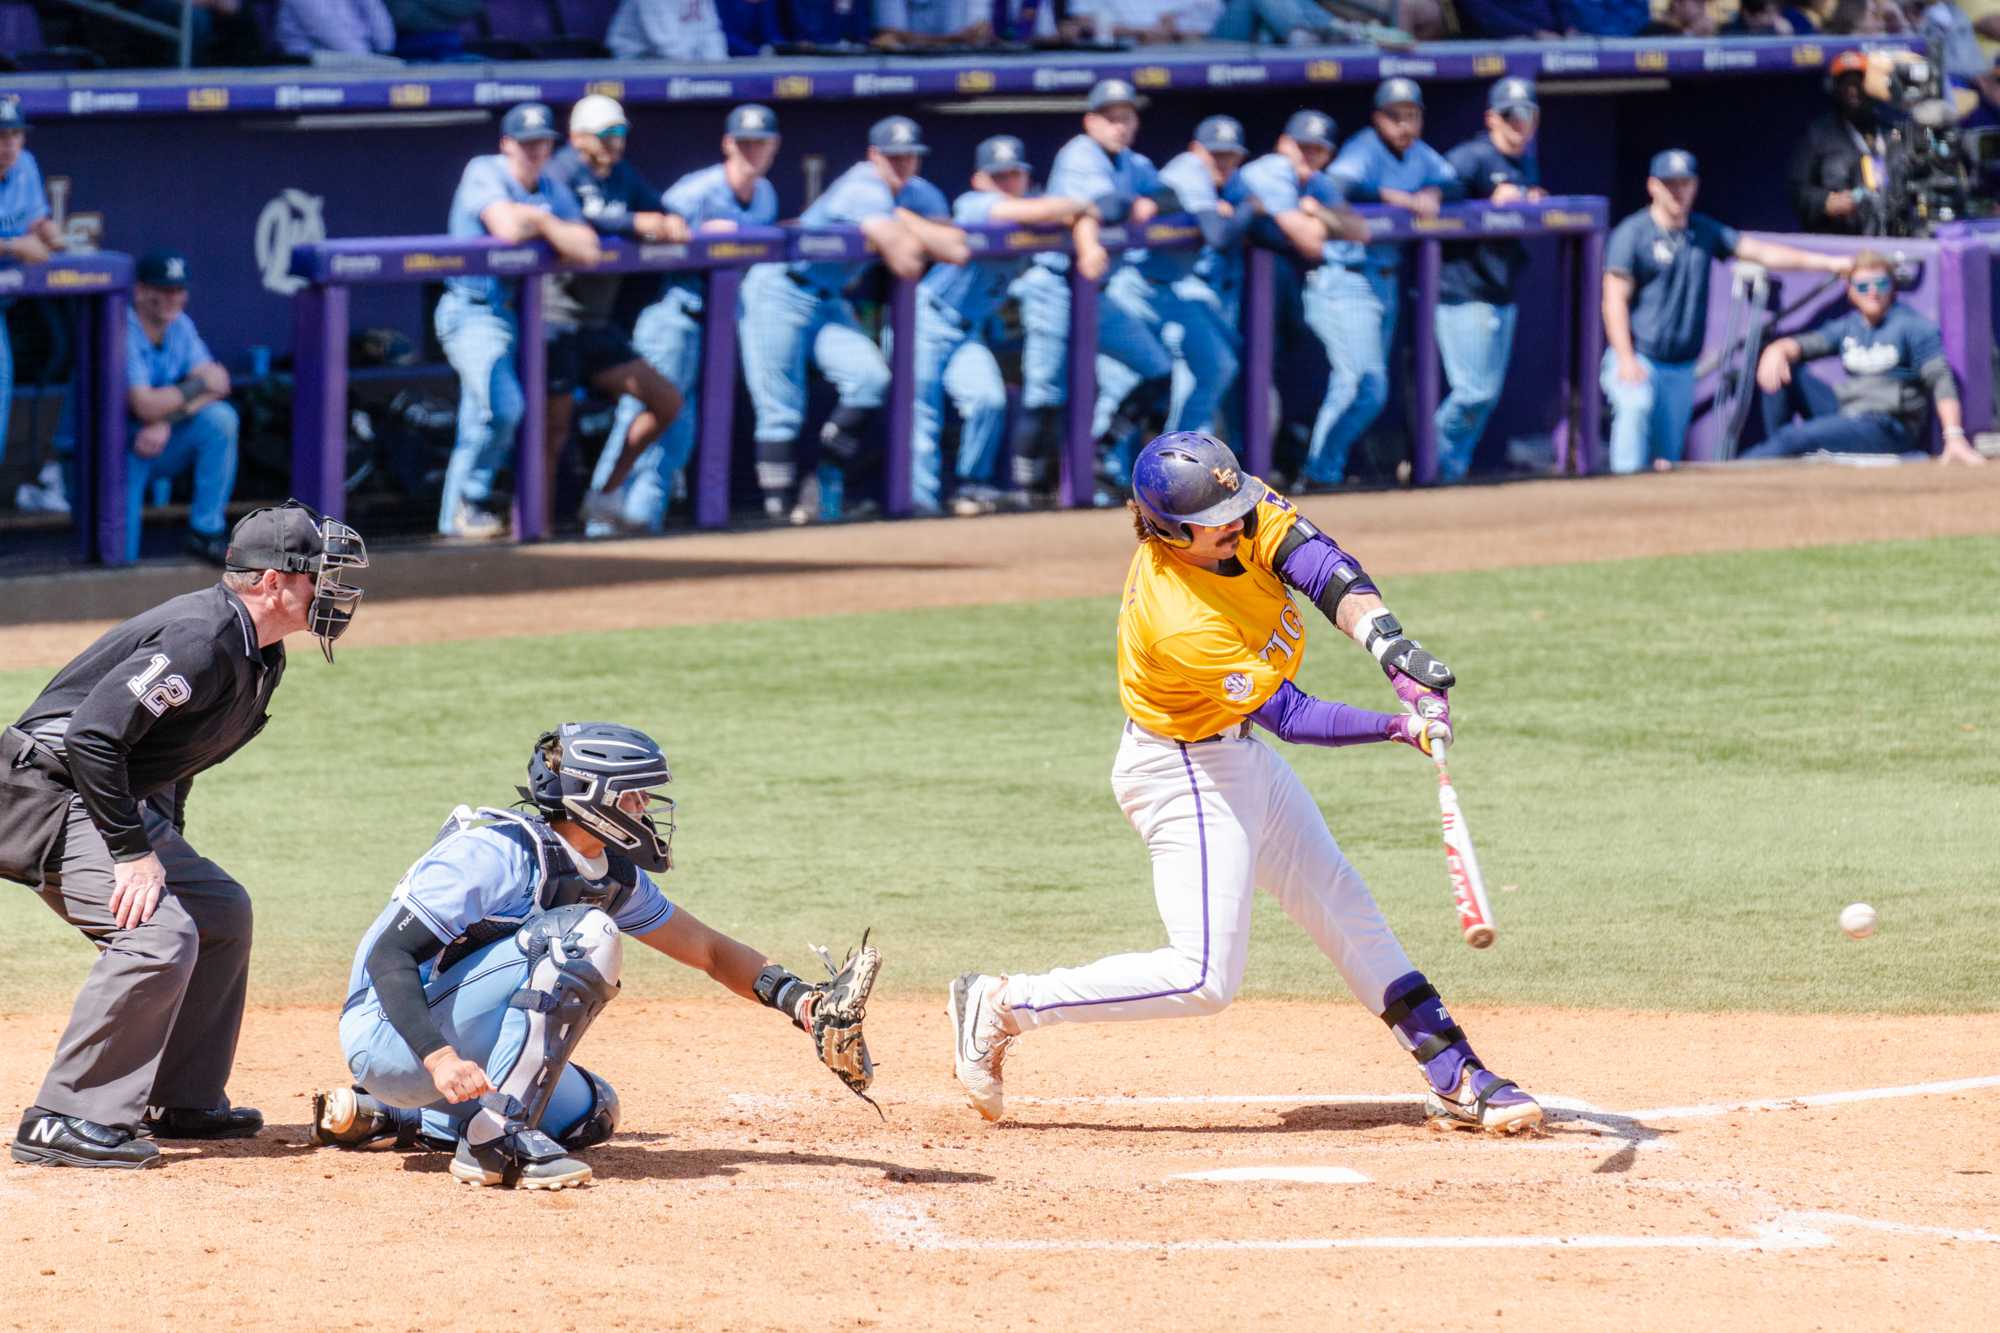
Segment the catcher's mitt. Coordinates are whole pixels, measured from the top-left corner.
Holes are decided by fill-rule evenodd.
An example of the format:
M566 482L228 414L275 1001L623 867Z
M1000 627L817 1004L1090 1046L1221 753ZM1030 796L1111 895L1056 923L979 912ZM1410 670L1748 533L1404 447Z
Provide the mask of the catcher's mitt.
M837 969L829 952L822 946L812 946L827 968L831 979L818 988L806 1027L819 1059L852 1091L882 1114L881 1109L867 1094L875 1071L863 1029L866 1006L882 962L880 952L869 944L866 930L861 943Z

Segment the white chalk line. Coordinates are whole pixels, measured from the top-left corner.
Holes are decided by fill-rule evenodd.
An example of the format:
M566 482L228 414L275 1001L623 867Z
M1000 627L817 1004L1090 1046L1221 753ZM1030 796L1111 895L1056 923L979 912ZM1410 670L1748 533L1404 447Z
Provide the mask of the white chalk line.
M1373 1236L1192 1239L1164 1241L1110 1238L978 1238L949 1236L921 1205L906 1201L869 1199L855 1206L874 1226L878 1239L922 1251L1168 1253L1445 1249L1449 1250L1642 1249L1765 1251L1831 1247L1840 1243L1830 1229L1856 1229L1938 1239L2000 1244L2000 1234L1977 1230L1913 1225L1825 1211L1784 1211L1750 1225L1748 1235L1669 1234L1665 1235L1610 1234Z
M1205 1183L1272 1182L1320 1184L1370 1184L1370 1178L1351 1168L1338 1166L1309 1164L1305 1165L1266 1165L1230 1167L1178 1173L1165 1177L1169 1181Z
M1649 1108L1621 1113L1631 1119L1642 1120L1701 1118L1752 1110L1775 1110L1836 1105L1869 1101L1944 1094L2000 1087L2000 1074L1934 1082L1725 1103L1715 1103Z

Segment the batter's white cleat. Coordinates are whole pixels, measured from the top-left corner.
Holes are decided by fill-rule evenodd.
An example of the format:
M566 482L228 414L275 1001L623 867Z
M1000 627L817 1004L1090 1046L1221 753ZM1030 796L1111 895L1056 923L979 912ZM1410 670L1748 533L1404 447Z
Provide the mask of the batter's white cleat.
M1007 1050L1019 1032L1010 1029L1011 1023L1000 997L1005 978L968 972L952 983L947 1004L956 1040L955 1071L972 1105L987 1121L998 1121L1002 1116L1004 1099L1002 1065Z
M1428 1089L1425 1105L1427 1123L1433 1128L1491 1132L1511 1135L1538 1130L1545 1119L1542 1107L1512 1081L1502 1079L1472 1061L1465 1062L1457 1087L1449 1096Z

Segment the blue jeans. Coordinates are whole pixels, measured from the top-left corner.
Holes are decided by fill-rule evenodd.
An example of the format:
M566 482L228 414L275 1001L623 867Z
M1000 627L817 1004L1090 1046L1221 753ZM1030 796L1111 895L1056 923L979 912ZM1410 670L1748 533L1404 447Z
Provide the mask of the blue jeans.
M1790 423L1739 456L1745 459L1793 457L1817 451L1865 454L1894 454L1916 451L1920 448L1901 421L1888 415L1871 414L1863 416L1826 416Z
M1232 42L1266 41L1283 45L1293 30L1302 29L1318 34L1328 27L1326 12L1299 0L1229 0L1220 17L1207 36L1214 40Z
M1174 405L1165 428L1169 431L1208 429L1222 398L1236 378L1239 368L1233 337L1221 321L1215 304L1187 297L1179 285L1168 286L1146 278L1129 266L1118 269L1106 285L1106 306L1113 305L1160 341L1171 357L1175 386ZM1117 380L1106 375L1099 395L1114 410L1132 384L1113 394Z
M1607 347L1601 364L1600 383L1612 402L1610 465L1612 472L1623 474L1641 471L1652 457L1676 463L1683 459L1693 408L1695 385L1695 362L1660 363L1635 352L1639 363L1648 370L1648 378L1640 384L1627 384L1618 377L1616 354Z
M239 418L235 409L224 400L208 404L191 417L175 425L161 454L149 459L128 451L126 485L126 559L135 561L139 556L141 519L146 490L154 480L173 479L192 467L195 475L189 523L193 532L205 536L221 535L226 529L226 506L232 494L237 467Z
M1024 335L1022 362L1023 406L1029 410L1064 405L1068 396L1068 351L1070 292L1068 277L1041 265L1030 265L1027 272L1014 282L1010 291L1018 299ZM1103 375L1102 358L1110 357L1137 377L1132 382L1171 377L1173 360L1154 332L1129 314L1124 307L1109 299L1100 301L1098 340L1101 379ZM1100 394L1099 418L1107 414Z
M635 350L681 392L684 407L665 432L640 455L628 476L621 495L623 519L629 526L661 531L675 476L687 466L697 442L703 337L700 297L676 287L641 313L635 324L632 342ZM621 396L613 425L595 469L591 486L601 489L615 467L632 424L644 408L637 398Z
M1439 483L1455 483L1464 480L1480 439L1504 388L1517 323L1518 307L1472 302L1439 304L1435 314L1436 340L1451 391L1436 412Z
M511 934L461 959L444 973L432 977L425 989L432 1015L449 1044L462 1058L482 1064L490 1082L499 1085L520 1057L527 1033L526 1012L507 1003L514 992L526 984L532 965ZM456 1139L463 1124L481 1108L477 1100L451 1104L441 1099L429 1072L383 1013L372 988L340 1015L340 1043L354 1081L390 1107L421 1110L423 1131L438 1138ZM591 1111L594 1099L587 1080L573 1063L564 1069L539 1128L557 1139Z
M497 475L510 458L526 404L513 356L518 328L511 308L474 301L448 289L436 308L433 324L448 359L459 377L461 393L455 445L446 469L437 527L443 535L452 535L459 504L485 505L491 500Z
M993 483L1008 409L1006 386L991 350L970 331L960 328L956 316L920 293L917 304L914 407L912 442L913 498L918 511L936 511L942 500L941 438L944 421L944 399L949 397L962 425L955 470L959 485Z
M1302 299L1304 320L1325 346L1330 366L1327 389L1316 419L1302 480L1315 485L1337 485L1343 480L1352 445L1380 415L1388 399L1387 349L1392 343L1396 324L1399 289L1396 270L1369 269L1366 273L1327 263L1308 274Z

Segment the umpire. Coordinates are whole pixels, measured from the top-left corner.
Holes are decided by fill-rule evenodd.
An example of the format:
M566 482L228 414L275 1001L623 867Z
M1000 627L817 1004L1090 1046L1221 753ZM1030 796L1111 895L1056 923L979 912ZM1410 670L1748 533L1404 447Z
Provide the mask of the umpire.
M341 581L342 570L368 565L357 533L295 501L249 514L234 527L226 551L226 572L216 586L177 597L112 629L60 671L0 741L0 876L26 884L100 949L34 1104L25 1112L10 1152L16 1161L48 1165L135 1168L160 1164L159 1150L143 1137L211 1139L254 1136L264 1123L255 1109L231 1107L225 1092L243 1012L251 935L251 905L244 889L181 836L193 777L231 756L261 730L287 661L282 639L301 630L317 635L328 661L362 594Z

